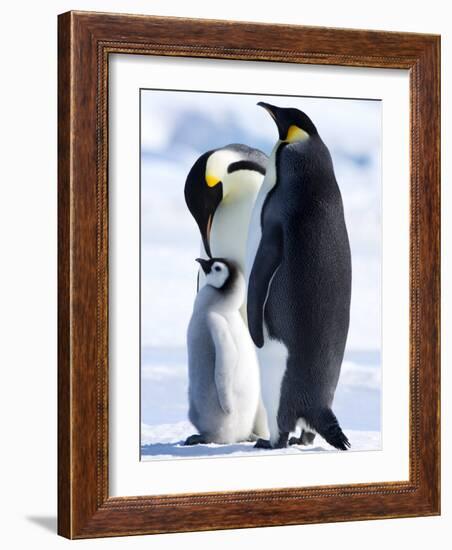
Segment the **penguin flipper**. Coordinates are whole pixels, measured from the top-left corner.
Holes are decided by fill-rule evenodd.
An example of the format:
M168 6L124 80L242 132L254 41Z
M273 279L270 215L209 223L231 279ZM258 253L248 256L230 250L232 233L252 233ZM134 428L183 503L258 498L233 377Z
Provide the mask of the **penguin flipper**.
M281 262L283 250L282 249L282 230L280 226L276 224L264 226L260 243L255 258L249 279L247 305L248 325L250 334L255 344L259 349L264 345L264 308L270 285L273 277Z
M217 313L210 313L208 317L208 322L210 331L215 347L215 370L214 377L219 401L221 408L225 414L230 414L233 407L232 388L235 368L238 361L238 352L234 341L230 332L228 324L225 318L221 315Z

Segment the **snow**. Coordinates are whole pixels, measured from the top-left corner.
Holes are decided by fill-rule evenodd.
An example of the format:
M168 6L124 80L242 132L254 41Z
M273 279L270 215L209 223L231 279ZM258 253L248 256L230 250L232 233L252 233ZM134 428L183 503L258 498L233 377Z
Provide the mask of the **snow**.
M186 352L184 348L143 348L142 387L141 457L144 461L159 459L228 456L248 456L262 453L279 454L293 454L304 452L336 451L317 435L313 446L294 446L281 450L265 451L253 448L254 443L240 443L232 445L198 445L190 447L182 446L185 439L197 431L187 419L188 400L187 395L188 381L186 361ZM381 373L379 352L350 352L344 361L333 408L352 445L352 451L377 450L381 448L380 414L381 410Z
M378 368L370 368L347 360L343 362L341 370L341 385L342 387L346 386L350 388L363 388L373 390L379 390L381 383L381 370Z
M185 348L171 350L167 348L157 349L145 348L143 354L142 381L142 401L141 452L143 460L160 459L175 457L193 457L231 455L239 456L263 452L253 448L253 443L243 443L225 446L219 445L200 445L186 448L182 444L188 436L197 432L187 419L188 400L187 395L188 381ZM351 442L353 451L376 450L380 448L381 376L379 353L362 352L348 355L343 363L341 375L335 398L333 409ZM269 453L287 453L329 451L334 450L317 435L314 446L294 447Z
M254 456L262 454L269 455L294 454L320 452L339 452L317 435L313 445L305 446L294 445L284 449L266 450L254 448L254 443L248 442L227 445L211 444L204 444L184 447L183 443L187 436L197 432L189 421L181 421L173 424L150 425L142 424L142 432L141 461L147 461L159 459L184 458L191 458L231 456L237 457L244 456ZM346 434L351 442L351 448L349 452L373 450L379 450L381 446L381 439L380 432L374 431L346 430Z

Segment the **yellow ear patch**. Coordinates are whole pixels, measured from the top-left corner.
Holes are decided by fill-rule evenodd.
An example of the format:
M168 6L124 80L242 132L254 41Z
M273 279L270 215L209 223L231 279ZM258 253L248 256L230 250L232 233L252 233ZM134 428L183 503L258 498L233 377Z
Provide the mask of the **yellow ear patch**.
M291 125L288 130L287 135L285 141L289 142L290 143L298 141L303 141L309 138L309 134L297 126L295 125Z
M206 174L205 178L206 180L206 182L209 187L213 187L217 185L220 181L221 180L212 174Z

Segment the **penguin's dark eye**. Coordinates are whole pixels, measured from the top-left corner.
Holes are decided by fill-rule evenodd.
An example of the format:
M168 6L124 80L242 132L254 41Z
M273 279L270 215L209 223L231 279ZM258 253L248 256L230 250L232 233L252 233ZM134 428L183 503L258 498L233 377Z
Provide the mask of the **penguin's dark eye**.
M218 272L221 271L221 267L217 266L213 269L216 269L214 270Z

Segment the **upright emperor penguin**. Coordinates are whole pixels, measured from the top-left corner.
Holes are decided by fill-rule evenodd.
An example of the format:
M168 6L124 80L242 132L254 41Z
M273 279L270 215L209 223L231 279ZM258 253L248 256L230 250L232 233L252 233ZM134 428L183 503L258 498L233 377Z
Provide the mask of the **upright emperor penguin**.
M187 338L189 373L189 419L199 432L186 440L185 445L214 442L224 444L256 439L268 435L266 424L258 424L260 387L259 372L255 348L239 310L245 293L245 283L243 275L233 263L225 259L215 258L207 260L198 258L205 276L206 285L198 292L195 300L193 313L188 327Z
M335 176L331 157L314 124L306 114L294 108L281 108L260 102L277 124L279 138L271 154L266 176L255 205L250 233L254 238L248 248L257 247L249 279L247 308L249 329L258 351L263 399L269 421L270 441L258 440L257 447L286 447L289 435L299 425L302 435L289 443L311 443L316 432L337 449L346 450L350 445L331 408L341 368L349 325L351 290L351 256L341 196Z
M200 230L202 240L201 256L205 258L222 257L232 260L244 274L248 231L253 206L264 177L268 158L262 151L240 144L231 144L219 149L206 152L195 162L187 177L184 191L186 203ZM205 285L205 274L200 270L198 279L198 289ZM246 314L246 307L241 311Z

